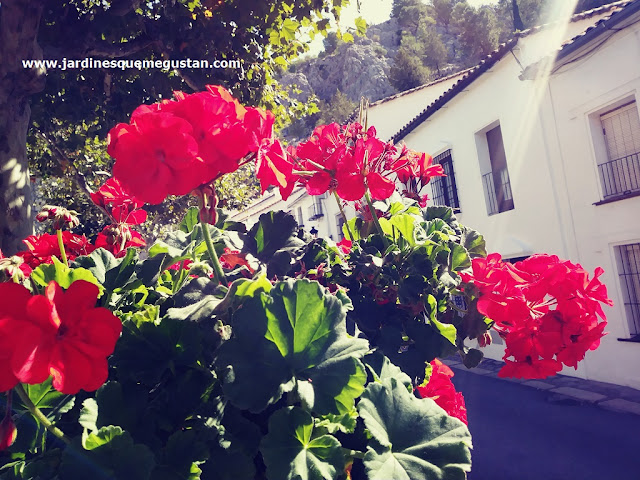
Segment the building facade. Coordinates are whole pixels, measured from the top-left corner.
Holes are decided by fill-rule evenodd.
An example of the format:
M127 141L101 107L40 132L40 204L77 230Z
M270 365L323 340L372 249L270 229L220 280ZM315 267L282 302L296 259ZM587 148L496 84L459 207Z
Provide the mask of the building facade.
M640 177L640 121L638 111L640 84L640 0L619 2L571 17L569 21L521 32L469 70L372 104L367 118L384 140L403 141L413 150L429 152L449 176L432 180L430 196L433 202L455 207L461 222L483 233L489 250L500 253L506 259L517 260L535 253L549 253L581 264L592 273L598 265L606 271L602 278L615 305L604 309L609 323L599 349L589 353L577 369L564 369L564 374L640 388ZM307 223L314 200L299 189L287 201L263 199L236 218L249 219L261 207L303 212L302 222L308 230L314 225L320 234L339 240L337 209L334 199L321 199L325 215ZM484 351L489 358L502 358L504 347L498 339Z

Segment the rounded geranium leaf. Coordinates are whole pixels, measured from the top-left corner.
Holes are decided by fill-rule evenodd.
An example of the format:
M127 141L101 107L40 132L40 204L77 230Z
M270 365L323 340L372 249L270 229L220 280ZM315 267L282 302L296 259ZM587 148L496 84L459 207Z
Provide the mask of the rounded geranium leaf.
M220 347L217 363L218 369L226 372L223 390L236 407L258 412L275 402L298 382L302 399L309 408L318 413L344 413L352 408L355 400L361 393L366 379L364 368L359 360L368 350L368 342L347 336L345 321L346 314L345 307L339 299L325 292L316 281L300 280L277 283L268 294L263 293L247 300L232 318L233 337Z
M445 411L430 399L419 399L409 393L402 382L394 378L390 378L377 383L371 383L367 388L358 405L359 412L372 436L364 460L369 480L412 480L419 479L464 480L471 467L471 436L466 426L458 419L448 416Z
M341 446L338 440L331 435L313 436L313 419L310 414L298 407L289 407L277 411L270 417L268 434L262 440L260 449L267 468L267 478L274 479L331 480L338 478L344 467L344 459Z

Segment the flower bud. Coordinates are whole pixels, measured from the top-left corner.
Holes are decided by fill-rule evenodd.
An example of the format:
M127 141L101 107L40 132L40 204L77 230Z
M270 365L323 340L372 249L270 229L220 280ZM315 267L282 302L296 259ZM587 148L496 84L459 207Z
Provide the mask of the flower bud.
M15 425L12 419L9 410L0 424L0 452L4 450L11 446L15 440L17 435L17 430Z
M201 262L192 262L189 268L189 273L192 275L211 277L213 275L213 271L212 267L205 263Z
M215 225L217 221L217 213L216 208L218 204L218 198L213 183L202 185L193 191L193 194L197 196L200 209L200 219L206 223L213 225Z
M40 222L44 222L48 220L53 220L53 228L56 230L61 230L66 226L70 229L79 226L78 212L61 207L48 205L45 205L42 209L36 216L36 220Z
M0 283L7 282L21 283L25 280L25 275L21 267L24 262L22 258L17 256L14 256L3 259L0 252Z

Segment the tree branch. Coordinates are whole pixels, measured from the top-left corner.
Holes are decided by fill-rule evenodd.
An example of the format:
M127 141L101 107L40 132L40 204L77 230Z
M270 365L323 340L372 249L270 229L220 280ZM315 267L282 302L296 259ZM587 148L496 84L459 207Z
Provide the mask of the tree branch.
M146 49L154 43L152 39L145 35L127 42L115 44L105 42L93 45L86 49L83 55L98 58L113 59L127 57Z

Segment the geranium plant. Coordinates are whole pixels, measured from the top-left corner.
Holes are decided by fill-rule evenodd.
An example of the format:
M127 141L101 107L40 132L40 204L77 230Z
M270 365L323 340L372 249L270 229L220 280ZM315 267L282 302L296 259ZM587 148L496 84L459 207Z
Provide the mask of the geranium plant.
M505 375L537 378L558 372L561 364L574 366L600 341L605 324L601 303L610 304L604 286L579 266L544 254L510 266L487 252L481 234L459 224L449 207L426 207L422 187L443 171L429 156L380 141L362 118L357 124L320 126L306 142L286 149L273 134L271 113L242 106L223 87L209 87L208 92L175 95L175 100L136 109L129 124L120 124L110 132L109 153L115 157L114 176L91 197L112 221L92 242L63 229L77 226L77 214L49 205L40 216L56 232L26 239L27 251L0 261L4 282L0 284L0 387L5 400L0 431L0 478L7 479L353 479L464 479L471 468L471 442L464 401L451 382L453 372L438 359L458 353L470 369L481 361L482 352L465 344L471 339L486 345L493 327L507 342ZM345 223L345 239L339 244L310 236L286 212L266 212L251 228L233 221L217 208L214 180L254 160L262 187L277 186L285 198L299 184L313 196L331 191L342 208L351 201L360 214ZM134 226L146 221L144 203L161 203L167 195L196 194L201 207L190 209L177 230L147 249Z

